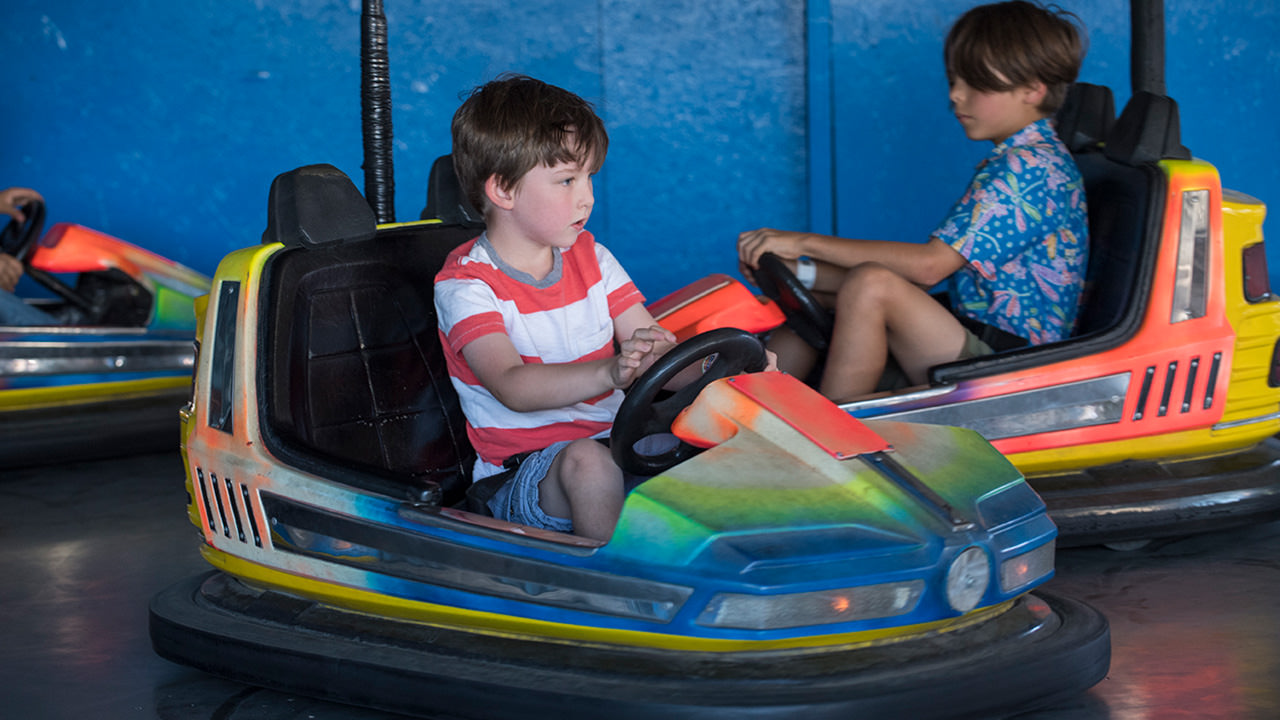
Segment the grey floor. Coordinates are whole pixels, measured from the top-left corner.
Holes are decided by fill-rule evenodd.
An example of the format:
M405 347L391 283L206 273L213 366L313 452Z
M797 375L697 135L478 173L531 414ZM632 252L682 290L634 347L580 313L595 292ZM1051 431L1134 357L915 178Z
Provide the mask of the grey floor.
M154 656L146 633L149 596L174 581L203 570L195 529L186 523L181 462L175 453L46 468L0 471L0 717L23 719L144 718L220 720L337 720L390 718L385 714L276 693L222 680ZM1280 522L1161 542L1128 553L1092 547L1060 551L1052 590L1088 601L1106 613L1112 626L1113 658L1110 675L1090 691L1062 705L1022 716L1019 720L1152 720L1189 719L1258 720L1280 717Z

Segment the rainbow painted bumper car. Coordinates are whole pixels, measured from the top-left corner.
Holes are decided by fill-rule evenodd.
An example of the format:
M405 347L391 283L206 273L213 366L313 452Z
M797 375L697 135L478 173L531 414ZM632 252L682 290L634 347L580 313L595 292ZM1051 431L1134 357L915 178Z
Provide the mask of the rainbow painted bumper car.
M1223 188L1217 170L1180 145L1177 105L1164 94L1137 91L1117 118L1109 88L1078 83L1058 118L1059 133L1072 149L1085 180L1092 242L1085 301L1077 334L1067 340L934 367L926 385L885 392L842 405L853 416L961 426L977 430L1019 468L1046 503L1061 533L1060 546L1100 543L1126 545L1152 538L1280 518L1280 300L1269 288L1262 229L1266 208L1258 199ZM820 350L831 335L827 312L780 261L763 266L758 281L768 297L757 298L746 285L726 275L707 278L658 302L651 308L660 321L683 336L728 324L765 333L785 321Z
M165 658L248 683L394 711L453 717L797 717L1006 715L1085 690L1104 677L1109 665L1109 625L1092 607L1040 589L1053 574L1056 528L1021 474L973 430L853 417L788 375L741 372L760 365L763 350L754 335L729 328L698 335L670 352L630 389L611 439L614 456L653 475L628 494L615 535L606 544L495 520L467 502L471 452L440 348L431 294L433 277L449 251L478 231L438 221L378 226L355 186L332 166L308 166L276 178L264 243L226 256L203 308L193 398L181 417L190 516L213 571L162 591L151 602L152 645ZM669 395L658 391L670 375L713 354L716 358L697 385ZM643 448L650 437L670 440L656 450Z
M10 222L3 233L3 251L21 260L26 274L47 288L55 297L24 300L50 318L48 324L0 327L0 467L6 468L178 448L175 415L189 397L195 350L193 299L208 292L210 278L137 246L80 225L59 222L42 235L45 209L38 200L29 206L25 223Z

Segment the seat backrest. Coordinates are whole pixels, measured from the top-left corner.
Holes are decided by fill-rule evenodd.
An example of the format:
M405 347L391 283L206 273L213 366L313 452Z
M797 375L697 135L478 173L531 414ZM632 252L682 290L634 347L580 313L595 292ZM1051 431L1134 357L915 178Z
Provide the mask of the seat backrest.
M1118 324L1126 315L1136 294L1147 229L1147 219L1156 173L1152 167L1134 167L1115 162L1098 151L1075 156L1085 184L1090 238L1090 250L1084 295L1075 333L1077 337L1102 332Z
M1137 294L1148 292L1141 280L1146 262L1158 248L1161 221L1153 211L1162 208L1164 185L1157 163L1163 159L1191 159L1191 152L1181 144L1178 107L1170 97L1139 91L1132 96L1097 150L1075 155L1085 183L1091 241L1086 293L1076 336L1096 334L1117 325L1132 312L1136 315Z
M434 279L449 251L475 234L462 227L425 225L383 229L375 239L332 246L287 248L273 256L268 269L268 308L272 308L263 348L268 360L266 418L275 435L299 455L363 469L413 485L437 484L444 490L446 499L462 497L474 455L466 438L464 418L445 367L432 296Z
M429 172L426 205L420 215L421 220L438 219L446 223L478 228L484 226L483 217L474 207L461 188L450 154L436 158Z
M1114 96L1109 87L1085 83L1074 83L1069 89L1062 105L1055 116L1055 124L1058 135L1072 153L1079 153L1098 148L1107 136L1115 121Z

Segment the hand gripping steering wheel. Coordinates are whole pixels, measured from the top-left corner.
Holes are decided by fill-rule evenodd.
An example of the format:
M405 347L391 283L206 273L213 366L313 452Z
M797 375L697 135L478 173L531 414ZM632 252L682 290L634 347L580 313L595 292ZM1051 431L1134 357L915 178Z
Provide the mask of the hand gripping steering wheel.
M786 324L807 343L820 351L825 351L829 345L833 330L833 321L830 313L798 279L780 258L772 253L765 253L759 259L754 278L763 293L781 308L786 318Z
M24 208L25 220L21 222L11 219L0 234L0 250L22 262L25 270L29 268L35 245L40 237L46 216L44 202L33 199L26 202Z
M701 450L682 441L672 449L656 454L643 454L634 447L642 438L670 431L671 425L679 412L692 403L700 391L712 381L733 375L763 370L766 365L766 355L762 343L752 334L736 328L722 328L699 334L676 346L661 357L631 386L616 416L611 435L610 445L613 459L624 471L641 476L654 476L697 454ZM656 399L665 384L693 363L702 361L712 355L716 355L701 377L661 400Z

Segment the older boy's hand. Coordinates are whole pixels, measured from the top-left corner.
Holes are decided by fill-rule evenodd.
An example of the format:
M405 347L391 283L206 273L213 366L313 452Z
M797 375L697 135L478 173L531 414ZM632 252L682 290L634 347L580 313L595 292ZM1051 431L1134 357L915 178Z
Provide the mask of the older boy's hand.
M747 268L756 269L760 256L768 251L785 259L795 259L804 254L801 249L801 243L806 233L791 231L782 231L769 228L760 229L744 232L739 235L737 246L741 264Z
M623 388L629 385L675 344L676 339L673 333L658 325L636 329L632 336L620 344L620 351L610 369L611 379L616 387Z

